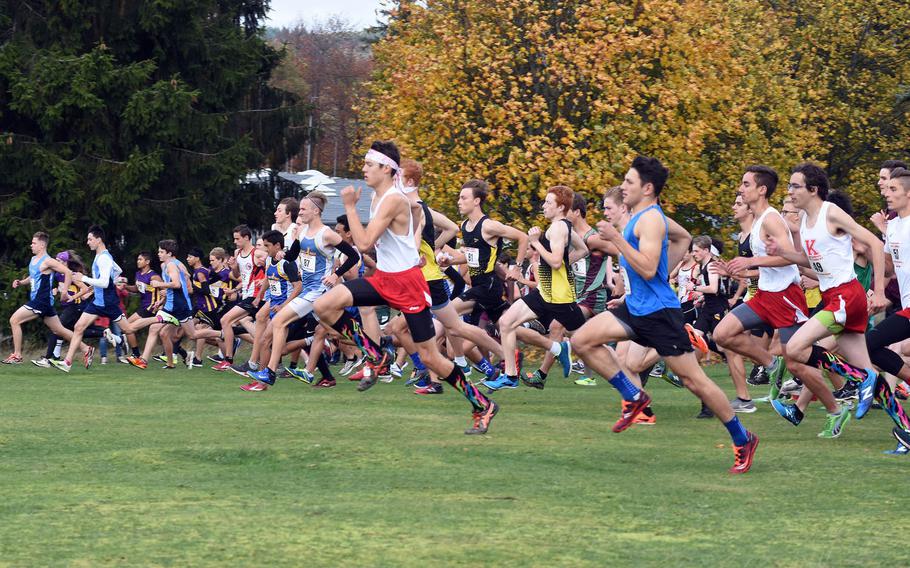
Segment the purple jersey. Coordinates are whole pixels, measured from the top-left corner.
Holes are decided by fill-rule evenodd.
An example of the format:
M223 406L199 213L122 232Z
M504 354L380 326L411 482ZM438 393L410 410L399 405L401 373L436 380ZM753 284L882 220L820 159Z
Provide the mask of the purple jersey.
M147 310L152 303L157 300L157 289L150 287L150 283L153 277L159 276L155 271L149 270L143 274L137 272L135 276L136 284L140 294L140 307Z
M214 310L216 306L214 301L206 291L206 286L202 285L208 282L210 271L211 270L202 266L193 270L192 277L192 286L191 290L193 309L205 312Z

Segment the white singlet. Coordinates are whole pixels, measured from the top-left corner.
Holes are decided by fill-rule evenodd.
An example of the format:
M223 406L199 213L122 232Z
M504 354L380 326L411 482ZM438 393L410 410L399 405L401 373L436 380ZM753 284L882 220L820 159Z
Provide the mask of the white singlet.
M904 264L903 259L910 259L910 217L896 217L888 221L886 231L886 239L883 251L891 255L894 267L895 275L897 279L901 296L902 309L910 307L910 263Z
M851 235L847 234L836 236L830 233L827 226L828 211L830 203L825 201L820 208L814 227L808 227L807 223L808 215L801 214L800 237L802 246L809 260L811 267L817 274L820 288L822 292L851 281L856 278Z
M252 298L255 294L255 285L251 281L251 276L253 269L253 260L255 249L251 249L250 253L245 258L240 252L236 258L236 262L241 278L241 299Z
M400 195L405 201L408 206L409 219L407 225L409 232L405 235L398 235L392 232L391 225L384 230L375 243L377 269L386 272L401 272L417 266L419 262L419 254L415 238L413 223L410 208L410 203L402 191L392 187L377 201L374 193L374 200L370 208L370 218L372 219L384 200L391 195Z
M779 292L785 290L792 284L798 284L800 280L799 268L795 265L789 265L780 267L759 267L758 288L763 291L772 292ZM754 257L767 257L766 246L761 237L761 228L765 217L771 214L776 215L786 226L786 222L777 210L770 206L754 221L750 234L750 245ZM792 237L788 229L787 236L792 246Z

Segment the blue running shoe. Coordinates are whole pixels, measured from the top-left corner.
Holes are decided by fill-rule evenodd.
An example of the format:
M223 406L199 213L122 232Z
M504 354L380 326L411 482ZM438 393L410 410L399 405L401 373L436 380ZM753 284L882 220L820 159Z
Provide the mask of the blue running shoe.
M910 450L906 447L899 443L898 443L895 449L891 450L887 450L883 452L883 454L890 455L906 455L910 454Z
M246 374L253 379L268 385L274 385L275 381L275 373L270 369L266 368L258 371L250 371Z
M867 377L861 384L859 388L859 397L856 408L855 414L857 419L863 418L872 405L874 399L875 391L877 384L878 375L873 369L866 369Z
M315 380L315 376L304 369L295 368L293 369L287 368L288 372L291 374L292 378L299 380L308 384L312 384Z
M775 399L771 401L771 403L773 408L779 415L795 426L799 425L804 416L802 411L794 404L785 404L779 400Z
M572 363L570 342L566 341L562 341L560 344L561 349L557 358L561 364L564 375L567 379L572 371Z
M492 391L500 390L505 388L514 389L518 387L519 383L518 379L510 380L508 376L504 375L501 375L494 380L487 380L483 381L481 383Z
M425 372L419 376L419 378L411 385L418 389L430 387L433 384L428 373Z
M423 388L428 386L429 380L429 372L426 370L419 370L414 369L409 379L405 382L405 386L417 386L417 388Z

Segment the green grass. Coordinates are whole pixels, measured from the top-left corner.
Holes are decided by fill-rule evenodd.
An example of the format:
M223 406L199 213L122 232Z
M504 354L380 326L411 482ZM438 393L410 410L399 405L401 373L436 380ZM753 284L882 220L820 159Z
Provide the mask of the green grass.
M659 381L651 387L659 424L616 434L609 432L619 408L617 393L605 384L585 389L555 376L544 391L521 389L498 394L502 409L488 436L472 438L461 434L469 422L467 403L450 389L440 397L417 397L399 382L359 394L347 380L334 390L318 391L294 381L283 381L266 393L242 393L239 376L200 369L170 373L111 365L64 373L25 366L0 368L0 565L137 565L388 566L505 565L515 566L698 565L752 566L905 565L908 556L889 521L904 517L908 458L881 455L893 445L890 421L879 411L849 424L841 440L819 440L824 412L813 406L801 428L792 428L765 406L742 420L762 438L753 471L743 477L726 474L733 457L727 432L717 421L695 420L698 400Z

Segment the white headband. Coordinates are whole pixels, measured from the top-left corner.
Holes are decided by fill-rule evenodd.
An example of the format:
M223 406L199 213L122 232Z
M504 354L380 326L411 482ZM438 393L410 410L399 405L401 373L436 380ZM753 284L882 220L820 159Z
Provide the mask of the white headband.
M364 159L378 163L382 165L388 166L395 172L393 176L393 186L404 193L408 193L407 188L403 185L402 174L399 164L385 154L372 149L369 149ZM415 186L411 191L416 190Z
M712 255L717 257L720 256L719 252L716 247L712 244L712 245L709 250Z

